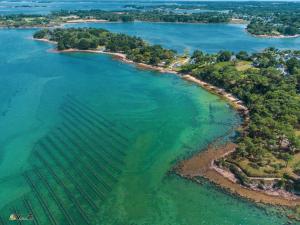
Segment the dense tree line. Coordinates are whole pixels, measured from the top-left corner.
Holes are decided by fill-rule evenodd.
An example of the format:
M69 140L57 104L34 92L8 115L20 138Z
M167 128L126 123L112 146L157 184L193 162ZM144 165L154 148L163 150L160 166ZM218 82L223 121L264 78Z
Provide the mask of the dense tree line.
M138 62L144 63L152 65L168 65L175 57L176 52L172 50L168 50L163 48L159 45L150 45L144 41L140 38L131 36L124 34L113 33L103 29L87 28L73 28L69 29L58 29L50 30L46 29L38 31L34 34L34 38L45 38L57 42L57 46L58 50L75 49L84 50L102 48L106 51L122 53L126 54L128 59Z
M75 15L81 18L92 17L96 19L101 19L111 21L120 21L127 22L136 20L139 21L164 22L175 22L206 23L224 23L229 22L230 18L228 14L212 12L200 13L184 14L180 14L172 12L163 12L159 10L150 10L148 11L136 10L121 12L117 12L98 10L77 10L75 11L66 11L54 12L53 15L58 17L65 16Z
M157 9L164 10L164 9L171 10L176 10L181 9L192 10L202 8L203 5L201 3L200 6L194 3L190 4L186 4L189 2L184 2L184 4L168 4L146 5L142 5L128 4L123 6L123 8L129 9L146 10L153 10Z

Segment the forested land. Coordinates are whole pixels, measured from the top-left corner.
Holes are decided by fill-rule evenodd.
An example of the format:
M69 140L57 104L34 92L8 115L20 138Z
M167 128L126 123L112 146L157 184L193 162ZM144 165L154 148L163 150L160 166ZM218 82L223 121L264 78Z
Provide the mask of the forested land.
M107 20L111 22L121 21L124 22L138 21L161 22L180 22L201 23L225 23L230 21L230 16L226 14L222 13L211 12L203 13L181 14L176 13L171 11L167 12L156 10L145 11L141 10L134 10L118 12L107 11L97 10L78 10L76 11L62 11L53 13L54 16L63 17L74 15L78 16L80 18L84 18L91 17L97 19Z
M85 50L94 50L98 49L109 52L120 53L126 54L127 58L135 62L148 64L151 65L168 65L175 59L176 51L165 49L158 45L150 45L140 38L130 36L125 34L113 33L108 31L104 29L86 28L78 28L62 29L58 28L52 30L46 29L38 31L34 34L34 38L42 39L43 38L53 41L57 42L57 49L60 50L74 49Z
M230 52L224 51L212 55L206 54L200 51L195 51L191 58L191 62L181 68L183 73L190 73L194 76L209 83L226 90L244 102L245 106L250 110L250 121L246 129L241 132L237 140L238 147L236 151L221 162L235 172L242 170L246 175L256 177L277 177L282 179L277 185L289 189L294 188L300 190L299 180L300 170L300 134L299 136L300 125L300 52L287 50L281 51L273 48L269 48L259 53L249 54L243 51L234 55ZM238 175L244 184L250 185L251 181L245 176ZM238 165L238 170L234 169Z

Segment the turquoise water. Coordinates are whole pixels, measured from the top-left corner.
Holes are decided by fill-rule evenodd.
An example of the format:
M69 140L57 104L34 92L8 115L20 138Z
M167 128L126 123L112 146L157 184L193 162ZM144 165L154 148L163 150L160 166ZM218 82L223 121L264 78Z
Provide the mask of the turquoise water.
M106 23L96 24L90 23L74 25L67 25L67 27L74 26L79 27L83 27L87 26L104 28L116 32L125 33L138 36L152 43L160 44L168 48L174 49L182 53L185 49L191 51L198 49L210 53L214 53L223 50L228 50L236 52L243 50L250 52L255 52L263 50L263 49L271 46L282 49L300 49L300 38L279 39L273 38L259 38L252 36L245 32L245 25L223 24L185 24L163 23L154 23L136 22L134 23Z
M0 69L1 73L0 80L0 147L0 224L11 224L6 220L13 211L25 215L32 210L36 224L113 224L200 225L275 224L285 224L286 218L279 217L275 209L255 205L224 193L205 181L200 185L181 179L168 173L176 161L204 147L214 139L224 134L240 121L238 115L222 100L198 87L172 75L140 70L104 55L86 54L58 54L48 52L52 45L30 40L33 30L0 30ZM32 224L28 221L22 224Z

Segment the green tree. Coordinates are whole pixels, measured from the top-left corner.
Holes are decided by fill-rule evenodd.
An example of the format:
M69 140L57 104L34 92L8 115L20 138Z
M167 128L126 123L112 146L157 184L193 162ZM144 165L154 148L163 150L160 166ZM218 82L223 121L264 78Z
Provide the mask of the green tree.
M61 51L61 50L65 50L66 48L63 41L61 41L63 40L59 41L57 45L57 49Z
M249 60L249 56L247 52L245 51L240 51L240 52L236 54L236 58L242 60Z
M81 38L78 43L77 48L78 46L78 49L82 50L86 50L90 48L91 46L91 41L89 39L85 38Z
M133 22L134 21L134 17L129 15L124 15L121 17L121 21L124 22Z
M293 74L298 69L300 69L300 60L296 59L298 58L293 57L289 59L286 62L287 69L289 73Z
M220 51L218 54L217 60L220 62L230 61L232 54L230 51Z
M292 159L292 156L288 153L283 153L279 156L286 162L285 168L286 167L288 166L288 162Z

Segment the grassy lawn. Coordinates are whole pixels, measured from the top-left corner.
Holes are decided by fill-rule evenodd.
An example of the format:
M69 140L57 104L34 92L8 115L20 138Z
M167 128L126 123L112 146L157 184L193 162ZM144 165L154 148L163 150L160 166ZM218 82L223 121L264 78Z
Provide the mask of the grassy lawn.
M298 169L299 171L300 167L300 153L298 153L293 156L293 157L288 163L287 167L286 168L286 163L284 160L276 158L276 157L271 154L267 154L264 158L262 165L258 166L256 166L247 159L232 161L234 160L229 160L229 162L232 162L240 167L248 176L253 177L282 177L285 173L291 175L289 176L297 177L297 176L294 172L294 170Z
M236 69L239 71L244 71L253 67L251 63L252 62L246 61L237 61L235 65Z
M245 159L247 160L243 160L236 162L238 165L248 176L253 177L267 177L271 176L274 177L276 173L275 174L275 169L269 166L260 167L256 168L253 167L249 161L249 160Z
M300 137L300 130L295 130L296 135L299 137Z
M233 62L229 62L231 61L227 62L219 62L215 64L214 65L215 68L217 69L221 69L227 66L232 66L233 64Z
M281 167L285 167L285 161L276 158L271 154L269 154L265 156L264 161L263 161L261 166L256 167L247 159L240 160L235 162L248 176L253 177L281 177L283 173L283 169L278 169L276 170L274 165L280 165Z
M219 62L214 65L217 69L221 69L225 67L226 66L232 66L236 68L236 70L240 71L244 71L251 68L255 68L252 65L252 63L248 61L244 61L238 60L235 62L230 61L228 62Z
M289 167L292 167L294 169L300 169L300 153L296 153L298 154L295 154L290 162L288 163Z

